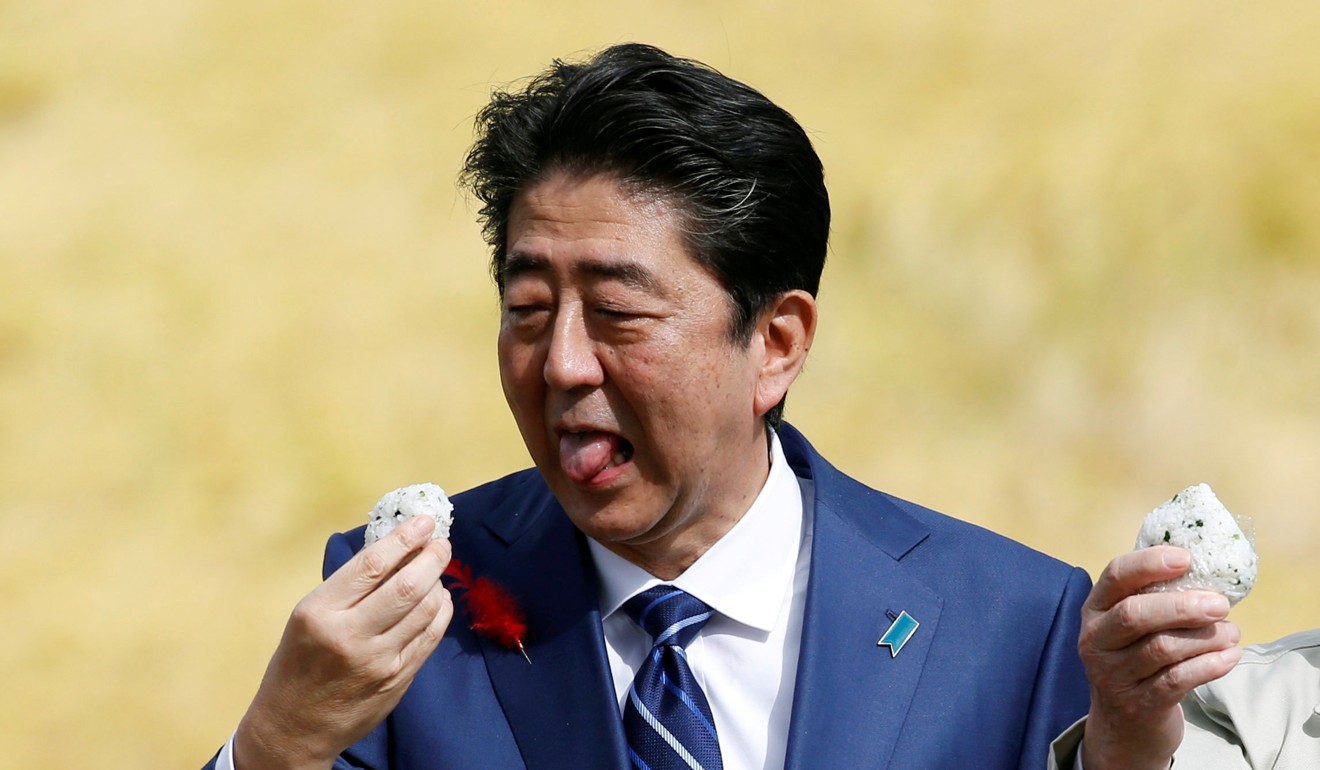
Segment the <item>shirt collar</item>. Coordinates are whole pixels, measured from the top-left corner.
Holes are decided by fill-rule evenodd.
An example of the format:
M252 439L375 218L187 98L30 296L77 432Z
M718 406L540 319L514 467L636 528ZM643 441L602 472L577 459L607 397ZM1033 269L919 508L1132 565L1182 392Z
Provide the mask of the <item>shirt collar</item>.
M746 514L683 573L671 581L663 581L587 537L599 580L601 617L610 617L627 599L652 586L668 582L700 599L723 616L762 631L771 631L783 603L783 595L791 588L801 541L803 522L803 503L799 482L786 461L778 436L771 430L770 468L767 480Z

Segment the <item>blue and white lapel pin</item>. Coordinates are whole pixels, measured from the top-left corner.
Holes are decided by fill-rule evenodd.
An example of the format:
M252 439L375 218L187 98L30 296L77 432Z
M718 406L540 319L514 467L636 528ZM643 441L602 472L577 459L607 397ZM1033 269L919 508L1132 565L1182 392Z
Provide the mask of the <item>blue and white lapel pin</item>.
M892 610L888 610L885 615L892 620L891 625L877 642L877 646L885 646L889 648L892 658L896 657L901 650L911 638L921 624L904 610L897 614Z

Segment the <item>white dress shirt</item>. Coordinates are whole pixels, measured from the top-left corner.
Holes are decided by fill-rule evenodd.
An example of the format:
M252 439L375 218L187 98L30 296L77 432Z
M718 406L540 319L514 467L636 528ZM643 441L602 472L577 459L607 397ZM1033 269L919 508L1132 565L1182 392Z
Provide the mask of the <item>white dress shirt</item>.
M782 770L784 765L810 564L812 482L795 477L784 456L777 435L772 433L770 473L762 490L742 519L678 578L669 582L709 604L716 612L686 649L688 661L711 705L726 770ZM650 637L620 608L634 595L662 581L587 538L599 577L604 636L620 711L629 686L652 645ZM233 735L217 757L216 770L232 770Z
M600 583L600 605L609 663L621 710L632 680L653 645L650 636L631 619L621 606L635 594L660 583L669 583L700 599L717 612L686 648L686 657L711 706L725 770L783 770L809 574L812 482L796 478L785 459L777 436L772 435L770 472L761 492L741 520L681 575L671 581L662 581L588 538Z

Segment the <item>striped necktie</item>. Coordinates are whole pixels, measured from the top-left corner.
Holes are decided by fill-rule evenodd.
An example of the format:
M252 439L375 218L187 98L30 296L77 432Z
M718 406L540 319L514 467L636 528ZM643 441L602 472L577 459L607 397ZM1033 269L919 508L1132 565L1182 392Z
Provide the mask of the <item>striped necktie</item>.
M639 770L722 770L722 761L713 716L708 703L686 660L685 647L713 614L711 608L696 598L670 585L660 585L642 592L626 602L623 608L654 640L652 649L640 667L629 690L624 710L624 725L633 766Z

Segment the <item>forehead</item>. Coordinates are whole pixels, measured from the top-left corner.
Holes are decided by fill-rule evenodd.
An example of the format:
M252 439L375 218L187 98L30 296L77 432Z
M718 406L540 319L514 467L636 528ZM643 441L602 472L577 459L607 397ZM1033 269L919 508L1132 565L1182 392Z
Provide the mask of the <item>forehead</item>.
M557 171L514 197L508 224L505 273L526 261L558 263L574 259L585 259L597 262L629 262L654 270L682 267L684 263L697 267L684 234L680 210L674 202L662 196L634 191L607 175L585 176Z

